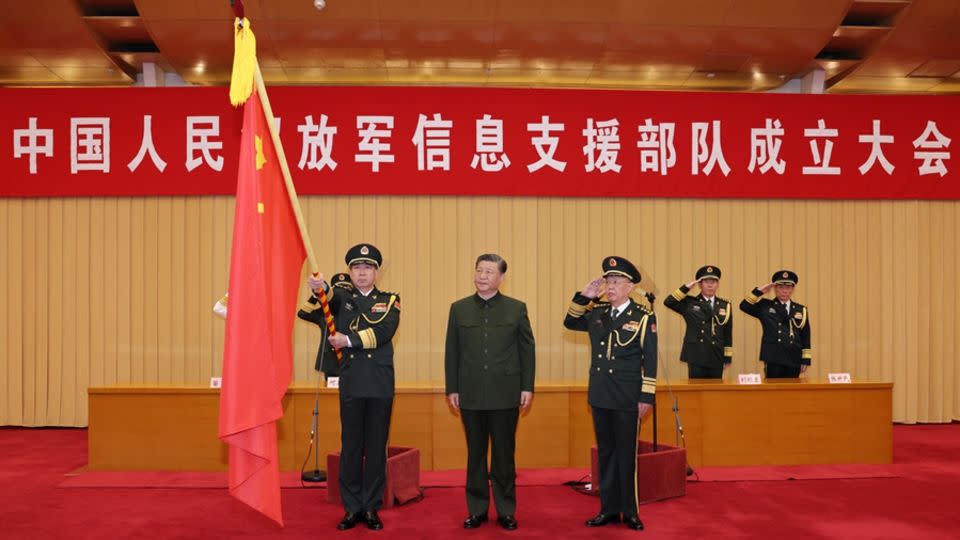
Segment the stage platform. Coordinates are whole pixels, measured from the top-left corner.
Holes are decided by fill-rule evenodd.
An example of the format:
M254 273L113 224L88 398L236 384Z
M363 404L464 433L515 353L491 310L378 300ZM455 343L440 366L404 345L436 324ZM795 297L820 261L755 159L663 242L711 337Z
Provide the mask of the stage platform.
M892 463L892 382L837 384L802 379L751 385L715 381L675 380L670 392L661 380L657 395L658 440L675 444L674 397L678 403L691 466ZM89 388L89 470L219 471L227 467L227 449L217 438L219 390L200 387L114 386ZM590 467L590 449L595 443L585 384L538 385L532 409L522 416L518 427L517 466L525 468ZM397 390L391 426L390 445L419 448L423 471L464 468L466 445L460 422L447 405L442 386L399 386ZM280 466L283 471L299 470L306 457L316 388L294 386L284 398L285 415L278 425ZM324 388L319 390L320 406L319 449L321 458L339 449L338 390ZM640 438L652 440L652 420L645 420Z

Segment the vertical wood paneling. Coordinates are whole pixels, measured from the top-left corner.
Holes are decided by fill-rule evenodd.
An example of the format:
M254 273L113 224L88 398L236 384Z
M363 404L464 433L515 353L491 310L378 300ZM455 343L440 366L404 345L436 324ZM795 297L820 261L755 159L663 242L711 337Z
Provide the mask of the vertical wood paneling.
M171 364L171 380L172 384L183 385L186 381L186 365L188 354L188 350L186 338L186 324L188 312L196 313L195 309L188 309L187 304L188 300L186 282L187 255L190 245L189 235L186 228L186 198L179 197L172 200L171 226L173 230L170 256L171 286L170 295L173 304L171 308L171 331L167 345Z
M598 274L601 257L617 253L634 259L652 273L643 285L655 279L662 298L690 279L698 266L717 263L724 271L721 293L736 306L750 288L768 282L772 270L789 266L801 274L796 300L811 306L815 377L834 371L850 371L856 379L894 380L894 417L899 421L947 421L960 417L959 289L955 277L960 246L958 202L876 201L731 201L414 197L304 197L303 204L321 269L327 275L344 270L343 251L357 242L375 242L386 255L380 286L402 294L403 322L396 341L398 383L443 384L443 347L449 303L472 292L473 261L480 252L500 252L510 263L504 292L527 302L538 346L538 383L585 381L586 339L562 328L561 321L572 293ZM86 387L91 384L205 384L221 371L224 322L211 314L211 306L227 288L233 212L232 197L0 200L3 258L0 262L0 389L0 422L29 425L83 425L86 421ZM759 324L735 310L734 363L726 377L757 369ZM675 380L686 373L678 359L683 329L682 318L660 307L661 370ZM319 332L313 324L297 323L294 329L294 382L308 385L316 381L313 365Z
M41 201L37 203L34 224L34 240L36 244L36 254L35 265L32 270L25 269L25 273L35 272L36 286L33 297L39 308L35 312L35 335L26 337L26 341L32 341L36 347L36 353L34 357L35 377L34 384L35 394L34 403L35 413L33 419L24 419L27 425L59 424L59 418L51 416L52 401L48 397L53 381L49 373L49 358L54 352L54 340L50 338L49 311L48 306L52 306L64 291L60 290L51 293L49 285L49 268L53 261L49 246L50 232L54 222L53 213L56 205L52 202Z
M22 282L10 281L7 288L20 288L23 296L22 313L23 325L21 329L23 342L22 357L23 374L22 385L23 417L20 422L24 425L35 425L37 417L36 401L37 379L36 365L40 344L36 342L40 334L37 322L38 313L44 310L33 293L38 289L37 272L38 248L37 229L34 225L39 200L25 200L22 219L23 225L21 236L23 240ZM0 337L7 331L7 324L0 324ZM7 201L0 201L0 207L6 205ZM0 287L5 283L0 280Z
M76 270L75 309L72 314L72 323L75 329L75 338L72 346L75 352L73 363L74 381L71 385L73 389L73 399L69 406L74 416L73 424L86 424L87 411L85 390L89 385L91 363L90 348L91 322L90 297L92 276L90 270L91 240L90 217L91 199L76 199L76 256L72 264Z
M8 232L7 238L0 238L0 244L6 256L0 262L0 330L0 355L7 359L0 369L0 389L5 395L0 398L0 421L12 424L22 424L23 412L23 359L22 342L23 328L21 316L23 300L23 292L17 284L22 282L22 258L23 254L22 219L22 200L9 200L0 206L3 213L0 217L0 222Z
M46 367L48 407L46 421L55 424L70 425L60 409L65 392L62 367L64 358L69 354L69 349L65 343L67 336L63 313L72 313L73 299L73 289L76 285L74 272L64 271L64 261L72 259L65 252L64 231L65 207L68 203L64 201L52 201L49 215L50 223L47 242L51 283L55 287L51 297L59 309L46 311L48 327L49 350Z
M104 326L106 300L104 259L106 230L105 225L106 208L109 199L96 198L90 200L89 233L89 270L90 274L87 305L89 331L89 355L90 361L88 386L102 386L105 381L105 371L106 363L105 342L106 330ZM86 409L85 392L81 392L82 402L78 405ZM111 251L117 251L111 244Z

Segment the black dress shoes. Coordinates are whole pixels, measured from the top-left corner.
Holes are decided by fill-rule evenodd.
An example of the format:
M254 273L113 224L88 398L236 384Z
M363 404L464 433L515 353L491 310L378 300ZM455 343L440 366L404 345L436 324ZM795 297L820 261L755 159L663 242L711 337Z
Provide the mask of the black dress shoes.
M643 522L636 516L629 516L624 519L624 522L627 527L633 530L643 530L644 528Z
M347 530L353 528L361 519L361 514L348 512L344 516L343 518L337 526L337 530Z
M383 524L378 515L376 510L364 512L363 519L367 526L371 530L379 530L383 529Z
M503 529L511 531L517 529L518 524L514 516L510 515L504 516L498 516L498 522Z
M488 521L488 516L485 512L484 514L472 515L470 516L464 521L463 526L466 529L472 529L480 527L482 523Z
M603 514L601 513L596 516L586 521L585 524L588 527L598 527L603 526L609 523L616 523L620 522L620 518L619 514Z

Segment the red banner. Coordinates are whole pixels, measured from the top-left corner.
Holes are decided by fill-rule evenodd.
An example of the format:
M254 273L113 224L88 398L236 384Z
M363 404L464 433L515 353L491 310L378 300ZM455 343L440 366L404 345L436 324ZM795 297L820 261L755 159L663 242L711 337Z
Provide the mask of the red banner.
M298 193L342 194L673 197L698 198L960 199L960 164L952 158L960 132L960 101L957 97L686 93L590 90L505 89L428 87L279 87L269 91ZM236 187L241 112L230 107L226 88L128 88L120 89L0 89L0 132L11 141L0 154L0 197L234 194Z

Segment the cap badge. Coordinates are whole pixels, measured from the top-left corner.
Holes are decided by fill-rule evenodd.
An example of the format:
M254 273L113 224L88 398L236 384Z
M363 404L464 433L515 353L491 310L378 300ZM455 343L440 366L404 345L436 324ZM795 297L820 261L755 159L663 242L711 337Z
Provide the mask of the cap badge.
M609 261L609 266L614 267L618 266L617 265L617 263L616 259L612 258Z
M713 272L713 268L709 266L708 266L706 270L708 272Z
M788 272L784 271L782 274L783 279L784 278L787 278L789 276Z
M361 255L368 255L369 253L369 248L365 245L361 247L360 251Z

